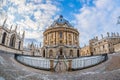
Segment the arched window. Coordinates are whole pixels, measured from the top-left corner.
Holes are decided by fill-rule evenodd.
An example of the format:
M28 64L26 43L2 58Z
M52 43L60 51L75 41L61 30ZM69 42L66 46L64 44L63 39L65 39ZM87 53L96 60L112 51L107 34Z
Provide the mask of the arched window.
M45 50L43 50L43 57L45 57Z
M53 51L51 49L49 52L49 56L50 58L53 57Z
M13 34L10 39L10 47L15 47L15 45L16 39L15 34Z
M2 40L2 44L5 44L7 34L6 33L5 31L3 34Z
M20 50L21 45L21 41L19 41L18 49Z

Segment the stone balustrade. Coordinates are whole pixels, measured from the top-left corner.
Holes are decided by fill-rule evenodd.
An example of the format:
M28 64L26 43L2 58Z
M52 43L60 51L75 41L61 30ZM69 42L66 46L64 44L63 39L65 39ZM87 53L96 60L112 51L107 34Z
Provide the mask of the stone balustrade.
M72 60L72 67L70 67L74 70L86 68L92 66L93 66L102 62L106 60L107 59L107 55L105 54L101 55L88 57L78 58Z
M107 60L107 54L98 55L94 56L85 57L70 59L48 59L40 57L27 56L16 54L15 57L16 60L25 65L36 68L41 69L55 71L68 71L82 69L96 65L102 62Z

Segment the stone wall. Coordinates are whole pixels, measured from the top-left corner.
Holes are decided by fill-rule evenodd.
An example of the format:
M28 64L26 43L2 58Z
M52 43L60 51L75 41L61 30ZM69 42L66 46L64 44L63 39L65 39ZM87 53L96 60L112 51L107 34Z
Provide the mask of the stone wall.
M10 53L21 54L22 54L22 51L17 49L12 48L5 46L4 46L0 44L0 50L3 51Z
M8 29L7 27L1 26L0 27L0 44L13 48L21 50L23 50L23 44L24 36L24 32L21 38L20 34L18 34L16 30L17 29L17 25L15 29L15 30Z
M85 47L81 48L80 53L81 56L90 56L91 55L90 50L90 46L89 45L87 46L83 46Z
M120 38L119 33L111 33L111 34L110 36L108 32L107 34L108 36L103 37L103 35L101 35L102 37L102 39L98 40L98 37L94 37L96 38L90 40L89 42L91 53L95 55L98 54L111 53L115 52L114 51L114 44L118 44L120 42Z
M116 44L114 46L114 51L120 53L120 43Z

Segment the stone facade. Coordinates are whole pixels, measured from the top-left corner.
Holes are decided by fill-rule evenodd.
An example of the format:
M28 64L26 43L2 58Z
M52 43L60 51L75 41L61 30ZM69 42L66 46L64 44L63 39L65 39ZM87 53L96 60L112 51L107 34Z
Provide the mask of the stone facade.
M90 46L88 44L86 47L85 45L82 49L81 47L80 54L80 56L90 56L91 55L90 50Z
M42 48L42 53L43 55L41 56L51 58L55 58L59 55L64 56L68 58L78 57L80 55L79 50L79 32L72 26L71 25L68 21L63 18L63 16L61 16L56 20L55 20L51 26L48 29L47 28L43 34L44 36L44 41L43 39L44 44Z
M120 37L119 33L111 33L111 36L110 33L107 33L107 36L103 37L103 35L101 35L102 39L98 40L98 38L97 36L89 41L89 45L82 48L79 47L79 34L78 30L73 27L67 20L62 17L64 16L60 16L58 19L53 22L51 26L47 27L49 28L45 30L43 34L44 37L43 42L43 46L42 48L35 45L33 43L28 45L27 48L23 49L23 44L25 33L24 31L22 35L22 36L18 33L17 32L17 25L16 27L13 31L12 29L12 25L10 29L7 28L7 26L5 26L6 20L4 22L2 26L0 26L0 46L1 50L11 50L8 52L13 52L17 50L19 50L18 53L21 53L25 55L38 56L40 56L48 58L59 58L57 57L61 56L65 58L73 58L83 56L87 56L101 54L107 53L120 52ZM12 49L16 49L12 51L11 51Z
M31 44L27 44L29 45L25 48L24 49L24 55L39 56L43 56L41 54L41 50L40 46L35 45L33 42Z
M108 32L106 37L103 37L103 35L101 35L102 37L102 39L98 40L98 37L94 37L96 38L90 40L89 42L91 54L95 54L93 55L100 54L109 53L113 53L114 51L114 44L118 44L120 42L120 38L119 33L115 34L117 33L111 33L111 34L110 36Z
M21 50L22 52L23 48L23 44L25 32L23 32L22 37L21 37L19 33L17 33L16 29L17 31L17 25L16 27L13 31L12 29L12 25L10 29L7 28L7 26L5 26L6 19L1 27L0 25L0 45L11 48L19 50Z
M120 53L120 43L116 44L114 46L114 51Z

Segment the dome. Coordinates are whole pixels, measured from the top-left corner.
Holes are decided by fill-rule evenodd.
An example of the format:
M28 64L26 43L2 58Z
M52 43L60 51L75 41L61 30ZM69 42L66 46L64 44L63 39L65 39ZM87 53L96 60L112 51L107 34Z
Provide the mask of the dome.
M55 27L56 24L61 25L65 25L65 24L69 27L73 27L66 19L65 20L61 14L58 19L54 21L52 25L51 26L51 27Z

